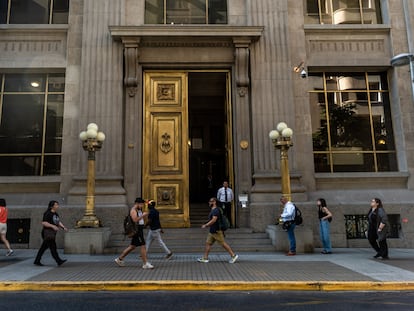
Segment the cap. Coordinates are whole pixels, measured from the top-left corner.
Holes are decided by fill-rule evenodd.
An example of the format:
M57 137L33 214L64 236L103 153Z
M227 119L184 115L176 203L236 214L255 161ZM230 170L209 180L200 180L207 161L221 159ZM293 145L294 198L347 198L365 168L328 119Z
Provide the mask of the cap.
M150 200L147 202L149 207L155 207L156 203L154 200Z
M141 197L137 197L135 200L135 203L145 203L145 202Z

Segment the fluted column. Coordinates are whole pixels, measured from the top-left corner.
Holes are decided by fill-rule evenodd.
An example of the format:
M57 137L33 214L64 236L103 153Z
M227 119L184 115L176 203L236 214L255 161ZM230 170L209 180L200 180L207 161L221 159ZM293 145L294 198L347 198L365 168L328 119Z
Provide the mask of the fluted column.
M108 143L99 155L96 162L97 178L101 175L112 176L122 176L122 161L118 161L122 152L122 131L123 127L122 123L123 109L122 72L123 64L122 49L113 41L108 29L108 25L119 25L124 1L100 0L89 0L84 2L84 18L82 43L81 88L79 124L78 132L91 122L97 123L106 134ZM86 161L79 161L79 171L86 172ZM79 158L83 158L83 151L79 147Z
M290 124L293 129L295 128L294 106L289 51L289 28L287 0L276 1L272 0L248 0L248 11L251 12L249 22L253 25L263 25L265 29L263 36L251 49L251 59L252 67L251 74L253 114L252 118L253 140L255 144L253 151L254 173L267 173L274 170L277 166L277 159L273 155L275 151L268 138L269 131L281 120Z
M78 71L79 102L76 115L72 115L72 132L78 133L91 122L99 124L99 129L106 133L106 145L96 158L96 204L122 204L126 203L125 190L122 185L124 164L122 158L124 142L123 137L123 120L124 112L123 87L123 51L121 43L114 42L108 29L108 25L120 25L124 14L125 1L99 0L85 0L78 4L83 6L80 58L81 62ZM70 157L72 182L68 194L68 204L83 204L86 190L86 177L88 162L79 141L71 147L75 155ZM72 109L72 107L65 107L65 109Z

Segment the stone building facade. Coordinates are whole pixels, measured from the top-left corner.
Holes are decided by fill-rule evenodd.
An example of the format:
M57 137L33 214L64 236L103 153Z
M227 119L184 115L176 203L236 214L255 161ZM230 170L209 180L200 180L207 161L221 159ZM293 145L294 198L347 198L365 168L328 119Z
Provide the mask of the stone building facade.
M1 1L0 56L2 125L0 132L4 147L0 151L1 166L0 193L7 201L15 227L22 223L31 230L23 242L34 248L40 244L40 220L49 200L56 199L62 204L61 214L67 225L75 224L84 211L88 162L78 136L92 121L107 135L102 149L96 155L96 215L114 233L120 232L123 215L136 196L156 199L169 227L189 227L195 207L205 202L208 193L207 176L212 174L215 190L226 178L234 189L233 225L263 232L280 212L281 178L279 155L269 138L269 132L284 120L293 130L293 145L289 151L292 199L300 206L305 216L305 225L312 228L318 245L318 226L315 202L320 197L325 198L334 215L332 237L334 247L368 246L362 236L370 200L374 197L380 198L390 216L393 228L390 247L413 247L414 228L409 224L414 215L412 204L414 199L413 158L413 87L408 66L391 67L390 59L401 53L413 53L414 2L407 0L201 0L197 1L103 0L71 0L61 8L52 1L28 1L30 8L11 9L8 1ZM33 78L40 78L44 87L41 91L23 86ZM24 17L30 11L46 18L29 22ZM245 208L238 199L241 194L247 195L248 202ZM35 102L42 107L39 111L24 107ZM20 128L9 120L22 124Z

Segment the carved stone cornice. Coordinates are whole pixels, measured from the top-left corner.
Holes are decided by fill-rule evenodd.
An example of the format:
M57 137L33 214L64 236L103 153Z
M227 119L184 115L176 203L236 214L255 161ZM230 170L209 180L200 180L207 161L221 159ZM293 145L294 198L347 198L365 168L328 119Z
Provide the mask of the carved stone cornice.
M114 40L119 41L129 37L142 38L167 38L170 42L173 37L174 41L179 38L191 38L193 42L199 39L208 38L221 39L226 38L230 40L233 38L241 37L248 38L252 42L257 41L262 34L264 27L260 26L241 26L219 25L143 25L141 26L109 26L109 30Z
M189 48L196 47L222 47L227 48L233 46L231 42L226 40L214 40L191 41L178 40L158 39L160 40L154 39L150 39L142 42L141 47L154 47L158 48L175 47L191 47Z
M221 25L144 25L140 26L109 26L109 30L113 39L122 42L124 46L125 68L126 66L124 83L127 88L129 96L135 96L137 86L138 82L137 78L138 58L138 47L161 47L159 48L182 47L222 47L235 49L234 53L235 57L236 83L239 96L244 97L248 93L250 84L249 75L249 47L251 43L257 41L262 34L264 27L260 26L243 26Z

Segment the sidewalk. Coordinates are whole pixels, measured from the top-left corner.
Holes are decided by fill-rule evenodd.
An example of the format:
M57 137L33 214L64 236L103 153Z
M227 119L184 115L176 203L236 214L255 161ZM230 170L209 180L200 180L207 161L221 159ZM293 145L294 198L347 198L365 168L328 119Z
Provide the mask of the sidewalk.
M347 290L358 291L380 290L387 291L414 290L414 249L390 249L390 260L373 259L373 249L362 249L336 248L332 255L322 255L318 249L312 254L299 254L289 257L280 252L268 253L239 253L239 260L233 264L228 264L229 254L216 252L220 248L214 248L211 254L209 263L198 263L196 260L201 254L175 254L171 260L167 260L159 253L149 254L149 260L156 268L152 270L143 270L137 250L125 259L126 267L118 267L114 261L115 255L77 255L61 254L68 261L60 267L56 266L48 250L41 261L45 266L39 267L32 264L37 250L15 250L14 256L6 257L1 252L0 261L0 290L6 291L33 290L75 290L79 291L96 290L248 290L296 290L341 291Z

